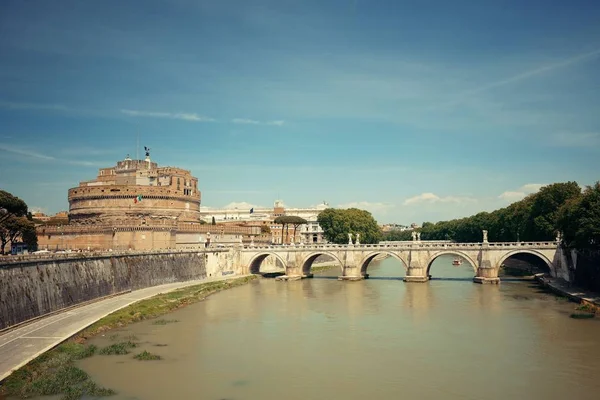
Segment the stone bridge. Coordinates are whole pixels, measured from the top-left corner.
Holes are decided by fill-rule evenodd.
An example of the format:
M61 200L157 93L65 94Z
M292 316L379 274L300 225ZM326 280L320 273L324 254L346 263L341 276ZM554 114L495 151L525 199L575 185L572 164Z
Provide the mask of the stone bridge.
M554 242L488 242L484 233L484 241L480 243L458 243L414 240L410 242L336 245L335 244L274 246L246 246L240 249L240 260L246 272L258 273L262 262L269 256L273 256L281 262L285 268L285 275L282 279L297 279L312 277L311 270L312 263L321 255L326 255L336 260L340 268L339 280L360 280L368 277L367 271L370 263L375 257L385 255L394 257L402 262L406 270L404 281L409 282L427 282L431 276L429 272L432 263L437 257L448 254L460 257L472 266L474 273L474 283L499 283L498 273L499 269L506 259L512 256L525 253L535 255L547 265L552 276L570 280L567 263L558 241Z

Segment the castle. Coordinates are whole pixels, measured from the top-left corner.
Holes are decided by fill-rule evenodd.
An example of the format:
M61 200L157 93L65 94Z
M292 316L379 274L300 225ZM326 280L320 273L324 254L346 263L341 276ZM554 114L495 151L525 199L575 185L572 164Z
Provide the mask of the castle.
M133 160L129 156L112 167L100 169L96 179L80 182L79 186L68 190L69 210L69 224L54 226L43 225L37 228L38 248L52 250L128 250L137 250L177 248L185 249L206 247L210 242L250 242L253 236L260 234L260 227L221 226L217 227L204 224L200 217L201 192L198 188L198 179L192 176L190 171L174 167L160 167L150 159L150 152L147 148L145 160Z

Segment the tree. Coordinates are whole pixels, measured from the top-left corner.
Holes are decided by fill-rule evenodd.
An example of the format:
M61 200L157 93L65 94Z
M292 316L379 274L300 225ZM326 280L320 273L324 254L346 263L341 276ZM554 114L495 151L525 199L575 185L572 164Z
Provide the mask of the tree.
M317 218L319 224L324 231L324 235L329 242L340 244L348 243L348 232L354 235L360 234L361 242L366 244L377 243L381 240L382 236L380 228L370 212L354 208L346 209L337 209L329 208L322 211Z
M5 247L10 242L14 242L20 235L25 227L34 226L26 217L28 213L28 207L24 201L8 192L0 189L0 254L5 254Z
M397 229L393 229L383 234L383 240L388 241L407 241L412 240L412 235L411 237L412 231L410 230L404 230L404 231Z
M215 217L213 215L212 218L211 225L216 225Z
M18 217L27 215L28 208L25 202L19 198L4 190L0 190L0 223L11 215L18 216Z
M261 234L267 234L271 233L270 225L264 224L260 226Z
M557 229L563 232L563 240L566 246L570 248L583 249L600 249L600 182L596 182L595 185L586 187L583 193L576 197L571 197L560 209L557 214Z
M0 225L0 253L5 255L5 248L8 243L15 244L19 238L22 238L24 242L28 244L28 249L32 249L37 248L37 236L35 232L35 226L33 222L28 220L27 217L18 217L10 214Z
M274 223L282 225L282 237L281 241L283 245L289 238L288 232L289 234L289 225L292 225L294 227L293 236L295 238L296 231L297 227L303 224L307 224L307 220L298 216L287 216L283 215L285 216L280 216L275 218ZM284 243L284 229L286 232L286 240Z

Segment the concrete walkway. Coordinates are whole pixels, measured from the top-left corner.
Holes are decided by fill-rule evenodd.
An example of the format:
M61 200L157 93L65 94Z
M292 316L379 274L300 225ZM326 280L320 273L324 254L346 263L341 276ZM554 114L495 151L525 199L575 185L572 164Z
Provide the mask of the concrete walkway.
M41 354L47 351L109 314L138 301L163 293L189 286L210 282L233 279L243 277L238 275L166 284L134 291L54 314L14 328L0 334L0 382L17 369L23 366Z
M552 278L545 276L536 276L536 280L556 293L563 295L575 301L585 301L593 304L596 306L600 307L600 295L597 293L591 292L577 287L562 279Z

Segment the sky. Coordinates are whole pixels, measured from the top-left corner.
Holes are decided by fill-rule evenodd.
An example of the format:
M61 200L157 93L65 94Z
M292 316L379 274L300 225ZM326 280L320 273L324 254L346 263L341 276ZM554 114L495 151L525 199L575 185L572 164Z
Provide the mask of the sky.
M249 0L29 1L3 0L0 4L0 188L22 198L30 208L52 214L68 208L67 190L95 177L99 168L113 165L127 155L143 157L143 146L150 146L153 162L189 169L199 180L203 207L270 206L279 198L289 207L307 207L326 202L335 207L357 207L371 211L378 222L407 224L451 219L506 206L549 183L575 181L584 187L600 179L600 2L593 0L469 0Z

